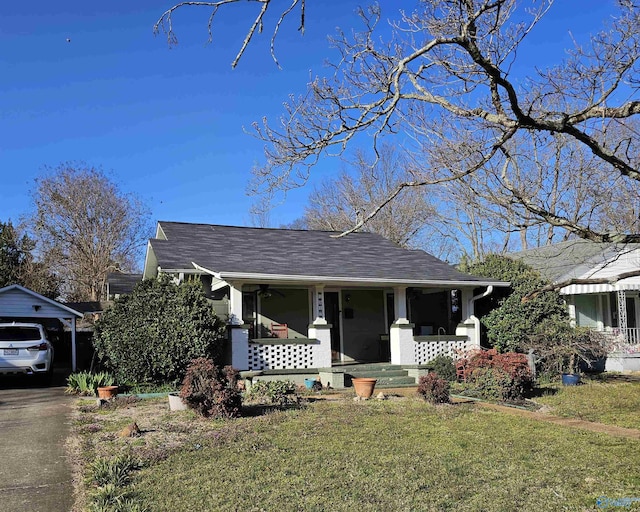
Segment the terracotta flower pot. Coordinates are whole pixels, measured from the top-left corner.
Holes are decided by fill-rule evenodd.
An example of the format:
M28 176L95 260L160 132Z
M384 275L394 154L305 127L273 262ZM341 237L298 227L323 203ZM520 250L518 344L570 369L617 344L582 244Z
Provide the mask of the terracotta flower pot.
M98 397L101 399L111 399L117 396L118 392L118 386L113 385L111 386L97 387Z
M371 397L373 393L377 379L373 378L353 378L352 381L357 396L361 397L366 399Z

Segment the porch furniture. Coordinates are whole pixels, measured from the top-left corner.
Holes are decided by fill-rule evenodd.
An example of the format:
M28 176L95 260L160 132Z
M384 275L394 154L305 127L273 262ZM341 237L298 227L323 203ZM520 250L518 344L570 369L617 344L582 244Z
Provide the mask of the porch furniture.
M275 338L287 339L288 337L288 326L287 324L283 324L271 323L271 332Z

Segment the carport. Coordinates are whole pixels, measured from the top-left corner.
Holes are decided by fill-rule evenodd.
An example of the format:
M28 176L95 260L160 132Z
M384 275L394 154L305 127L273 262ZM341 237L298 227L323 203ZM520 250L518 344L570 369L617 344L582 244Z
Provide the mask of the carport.
M76 360L77 356L76 341L76 320L83 317L83 314L54 300L50 299L20 285L15 284L0 289L0 320L5 321L12 321L12 319L23 321L35 321L47 319L56 319L63 323L71 331L71 355L72 371L76 372Z

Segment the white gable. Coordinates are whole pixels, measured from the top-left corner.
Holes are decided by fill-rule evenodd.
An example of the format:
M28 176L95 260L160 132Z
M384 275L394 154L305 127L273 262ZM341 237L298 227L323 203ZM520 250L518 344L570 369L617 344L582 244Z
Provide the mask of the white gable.
M566 295L571 295L614 292L620 290L640 290L640 275L627 278L615 281L615 277L631 272L640 272L640 249L628 250L623 249L615 255L602 262L595 265L577 278L582 279L609 279L616 282L608 283L586 284L574 284L561 289L560 293Z
M82 314L70 308L27 289L17 285L13 285L0 290L0 317L7 318L15 317L20 318L30 317L31 318L65 318L82 317Z
M615 255L603 262L596 265L579 277L582 279L597 278L609 278L633 271L640 271L640 249L628 250L623 249Z

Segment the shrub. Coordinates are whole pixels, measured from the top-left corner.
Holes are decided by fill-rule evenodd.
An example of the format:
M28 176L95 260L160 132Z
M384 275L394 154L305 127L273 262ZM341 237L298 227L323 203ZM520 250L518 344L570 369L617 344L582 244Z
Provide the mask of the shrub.
M524 346L533 349L536 355L536 364L541 374L551 378L556 378L561 372L576 373L580 366L591 368L594 362L606 355L606 340L602 333L583 327L572 327L566 322L555 321L551 319L541 323L529 336Z
M420 377L419 380L417 392L423 399L433 404L441 404L450 402L450 386L448 381L438 376L438 374L434 372L430 372L425 376Z
M567 308L560 294L556 291L539 292L547 283L536 270L520 261L497 255L490 255L482 262L470 265L464 270L477 275L511 282L511 291L495 305L495 298L488 297L494 308L480 319L487 329L487 337L494 348L501 352L515 351L522 348L522 345L541 323L549 319L554 319L568 323L569 319Z
M98 387L114 385L114 379L112 375L106 372L93 373L84 371L71 374L67 379L67 387L65 391L70 394L76 394L86 396L96 395Z
M533 376L529 367L527 358L524 354L514 353L507 353L501 354L493 349L475 353L466 358L462 359L457 363L463 367L466 381L473 386L473 391L480 396L492 400L521 400L527 392L531 390L533 385Z
M241 413L241 396L237 386L238 372L230 366L221 367L216 365L211 359L199 358L192 361L187 369L186 374L180 393L181 398L192 408L204 417L225 418L239 417Z
M190 361L199 357L206 357L217 360L221 352L225 326L216 316L206 297L199 282L188 282L178 285L172 283L167 276L141 281L131 294L116 300L112 308L107 309L96 325L94 344L98 354L106 366L114 373L119 384L132 383L180 383L184 377L186 368Z
M247 399L253 401L268 405L274 405L282 407L290 405L297 405L299 402L296 385L292 382L288 381L255 381L245 395Z
M473 370L470 376L470 380L473 384L473 394L489 400L507 400L506 395L510 394L510 378L508 374L499 368L484 367L480 367Z
M456 381L456 370L454 362L452 358L443 354L436 357L427 364L427 367L432 371L438 374L442 378L450 382Z

